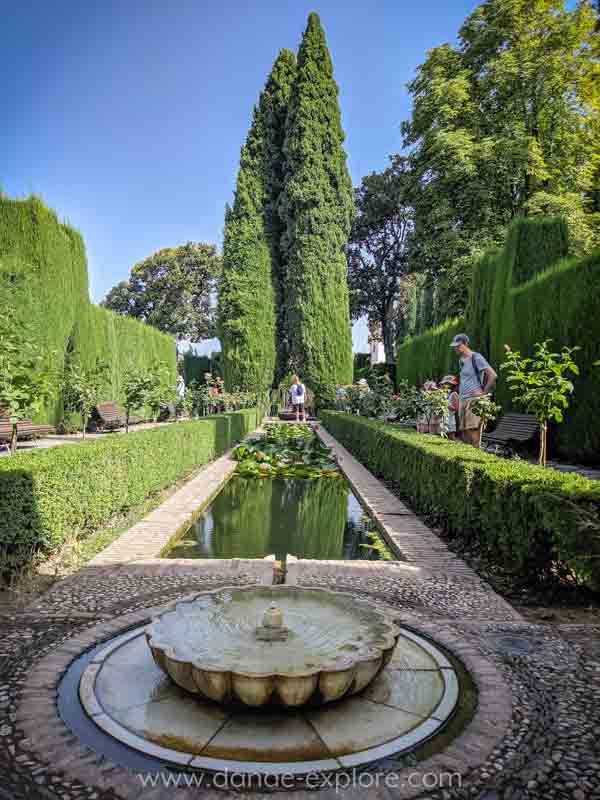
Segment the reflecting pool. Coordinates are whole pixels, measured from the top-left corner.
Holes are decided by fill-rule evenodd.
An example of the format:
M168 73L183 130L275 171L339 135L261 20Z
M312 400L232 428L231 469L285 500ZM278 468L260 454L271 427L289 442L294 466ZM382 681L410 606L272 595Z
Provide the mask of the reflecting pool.
M380 552L372 547L374 526L344 479L265 479L233 477L210 505L185 533L173 541L165 555L170 558L260 558L272 554L283 560L287 554L307 559L336 560L381 558Z

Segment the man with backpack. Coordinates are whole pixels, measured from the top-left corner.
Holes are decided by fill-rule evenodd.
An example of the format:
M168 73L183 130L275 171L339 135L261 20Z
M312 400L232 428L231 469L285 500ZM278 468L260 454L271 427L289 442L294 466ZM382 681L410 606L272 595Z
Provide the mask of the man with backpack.
M465 334L456 334L450 345L460 357L459 412L460 435L463 441L476 447L480 447L480 437L481 421L480 417L473 413L472 406L476 399L492 392L498 375L489 364L482 354L472 350L469 345L469 337Z

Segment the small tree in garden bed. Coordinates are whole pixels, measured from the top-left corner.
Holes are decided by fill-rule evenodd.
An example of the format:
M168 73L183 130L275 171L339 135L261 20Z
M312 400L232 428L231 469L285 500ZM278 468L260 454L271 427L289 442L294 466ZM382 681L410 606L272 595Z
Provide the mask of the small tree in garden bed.
M148 401L149 396L154 387L154 380L152 376L144 370L137 368L131 368L128 372L123 388L125 400L124 404L126 413L126 433L129 433L129 425L131 412L144 406Z
M573 383L565 375L569 373L578 376L579 370L573 359L573 354L579 347L563 347L560 353L551 352L549 348L551 339L535 345L535 355L531 358L523 357L520 352L507 349L505 361L500 367L507 372L507 381L513 392L514 399L530 413L536 416L540 427L540 441L539 464L545 467L547 458L547 440L548 422L553 421L559 423L563 421L565 411L568 407L569 397L574 391Z
M194 404L194 395L191 387L186 387L184 394L178 397L176 403L176 414L177 418L184 417L191 417L193 412Z
M424 414L428 422L429 431L432 432L431 427L435 420L439 418L440 430L441 435L445 436L447 432L448 400L448 395L446 389L432 389L428 390L422 390Z
M490 422L494 421L503 408L500 405L494 402L489 395L482 395L472 403L472 412L481 419L479 447L481 447L483 434Z
M195 411L199 416L205 416L215 411L220 404L220 393L222 389L223 383L222 379L215 377L209 372L204 374L204 382L193 381L191 385L191 389L193 396L193 403Z
M392 412L393 406L393 402L392 398L394 393L393 385L390 378L387 374L380 376L373 374L369 387L370 391L363 392L361 398L360 413L368 417L384 417Z
M151 379L151 386L148 391L145 403L150 407L153 417L155 423L161 410L161 409L176 401L176 391L174 386L172 386L168 365L163 362L154 362L149 375Z
M404 379L400 384L398 394L394 396L395 411L397 419L404 420L415 420L425 412L425 402L423 394L419 388L412 386Z
M370 390L366 384L352 384L350 385L337 387L336 392L335 409L349 413L356 414L360 413L363 395Z
M108 379L108 365L102 362L98 362L90 369L86 369L78 362L70 362L65 372L64 400L65 410L79 413L82 420L82 434L85 439L87 425L93 409L99 401L101 392Z

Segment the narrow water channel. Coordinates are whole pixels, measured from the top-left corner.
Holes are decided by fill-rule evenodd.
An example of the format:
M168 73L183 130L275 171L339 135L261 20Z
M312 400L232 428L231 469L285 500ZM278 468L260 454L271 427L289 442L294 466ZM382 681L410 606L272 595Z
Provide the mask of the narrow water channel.
M169 558L261 558L274 553L278 560L293 554L300 558L325 560L376 559L381 557L379 552L372 548L374 526L344 479L261 479L236 476L229 481L212 503L185 533L172 543L165 555Z

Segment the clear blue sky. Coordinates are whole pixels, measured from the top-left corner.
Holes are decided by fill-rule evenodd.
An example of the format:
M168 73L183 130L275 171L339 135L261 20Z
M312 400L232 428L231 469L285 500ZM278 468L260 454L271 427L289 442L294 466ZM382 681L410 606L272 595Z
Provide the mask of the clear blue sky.
M111 286L125 278L133 264L158 249L191 240L222 244L223 210L233 191L240 147L246 135L253 106L280 47L296 50L310 11L318 11L327 35L338 83L350 170L355 184L363 175L386 166L388 156L400 149L399 123L410 114L410 102L405 86L429 48L454 39L462 20L478 4L473 0L370 0L322 0L316 3L293 0L206 2L187 0L107 0L100 2L22 0L18 3L1 0L0 49L3 61L0 187L12 197L35 192L85 236L93 300L99 302ZM355 346L366 350L366 335L362 324L355 332Z

